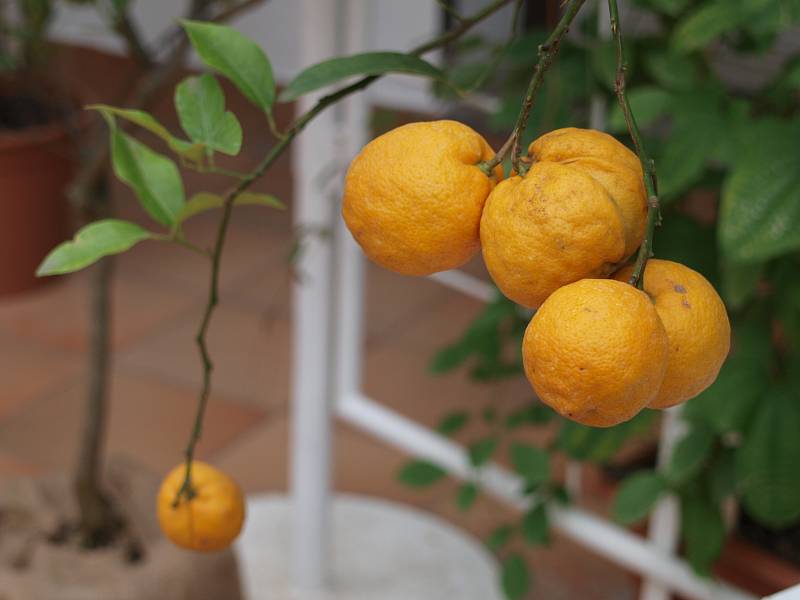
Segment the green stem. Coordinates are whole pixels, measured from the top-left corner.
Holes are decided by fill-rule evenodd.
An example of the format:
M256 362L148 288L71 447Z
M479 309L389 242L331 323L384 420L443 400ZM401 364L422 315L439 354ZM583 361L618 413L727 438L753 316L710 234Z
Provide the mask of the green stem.
M521 160L521 139L527 126L529 116L534 104L536 94L541 86L546 72L554 61L559 51L561 42L585 0L571 0L560 20L549 36L538 50L539 59L527 88L526 94L513 130L508 139L501 149L493 158L482 166L486 172L490 172L504 160L510 150L513 168L521 175L525 174L530 167Z
M203 376L194 423L185 452L185 474L183 482L174 500L173 506L179 505L182 496L188 500L195 496L191 481L191 465L194 458L196 445L201 438L204 415L210 393L213 364L207 346L207 333L214 310L218 303L218 292L220 264L228 227L236 198L245 191L266 172L290 145L293 140L313 119L327 108L341 99L367 87L381 76L374 75L365 77L322 98L308 111L296 119L283 136L270 150L253 171L246 175L225 196L215 244L211 255L212 263L208 299L195 340L202 360ZM469 18L464 18L457 26L440 36L413 49L410 54L418 55L448 44L512 0L496 0Z
M612 34L615 40L617 53L617 67L615 85L616 94L642 167L643 177L647 198L648 213L644 238L637 255L629 282L641 290L643 283L643 273L648 259L652 256L653 240L656 225L660 224L659 200L657 192L657 182L654 162L647 156L643 143L641 134L632 111L626 91L626 73L628 68L623 45L617 0L608 0Z

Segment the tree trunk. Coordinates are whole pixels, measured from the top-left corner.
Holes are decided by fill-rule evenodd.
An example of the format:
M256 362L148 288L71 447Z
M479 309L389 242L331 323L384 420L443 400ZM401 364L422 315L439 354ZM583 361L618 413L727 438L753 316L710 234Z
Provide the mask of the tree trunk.
M90 338L88 357L88 379L87 394L80 446L79 461L75 472L74 483L80 512L79 527L84 546L94 547L109 544L123 524L101 487L102 455L106 430L110 361L110 287L113 263L111 257L99 261L90 271L90 318L89 322ZM111 212L106 174L100 177L86 211L86 220L93 220L109 216Z

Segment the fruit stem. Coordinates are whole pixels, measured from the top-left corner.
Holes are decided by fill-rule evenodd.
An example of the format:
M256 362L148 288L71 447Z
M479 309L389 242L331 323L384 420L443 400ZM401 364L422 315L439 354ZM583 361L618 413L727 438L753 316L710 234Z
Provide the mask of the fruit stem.
M641 163L647 199L648 212L644 239L639 249L629 283L641 290L643 283L643 274L647 261L653 254L653 240L655 228L661 222L656 174L654 161L647 156L643 143L641 134L632 111L626 91L626 73L628 68L623 45L617 0L608 0L612 35L616 44L617 66L615 84L615 91L637 154Z
M512 160L512 166L518 174L524 175L530 167L530 164L521 160L521 138L527 126L529 116L535 101L535 96L541 86L546 72L554 61L559 51L561 41L568 31L570 26L583 4L586 0L571 0L560 20L547 39L538 49L538 55L539 59L527 88L526 94L513 130L507 141L493 159L486 163L489 172L504 160L510 149Z
M185 452L185 472L184 479L173 501L173 506L178 506L183 496L189 501L196 494L192 485L191 468L196 446L201 437L205 411L210 393L213 365L207 345L207 332L215 309L218 303L219 274L222 253L235 200L265 173L290 145L294 138L320 113L343 98L370 85L381 76L375 75L365 77L355 82L319 99L313 107L297 118L256 167L242 178L225 196L215 242L211 257L212 263L207 304L195 339L202 362L203 376L194 423ZM469 17L462 18L458 25L439 36L413 49L410 54L419 55L446 45L460 37L474 26L496 12L513 0L496 0Z

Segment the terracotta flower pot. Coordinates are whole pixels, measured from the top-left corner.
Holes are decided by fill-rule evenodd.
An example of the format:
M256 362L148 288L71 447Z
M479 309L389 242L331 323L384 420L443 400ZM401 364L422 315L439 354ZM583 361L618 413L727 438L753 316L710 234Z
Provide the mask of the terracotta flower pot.
M69 213L66 195L66 188L73 174L76 159L68 128L70 123L54 122L53 123L16 130L0 130L0 296L24 291L41 284L44 280L36 277L35 271L40 262L53 247L67 238Z

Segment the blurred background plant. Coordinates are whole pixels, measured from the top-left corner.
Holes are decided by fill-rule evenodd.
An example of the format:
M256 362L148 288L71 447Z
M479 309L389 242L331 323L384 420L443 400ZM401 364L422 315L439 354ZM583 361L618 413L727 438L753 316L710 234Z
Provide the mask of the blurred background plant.
M637 0L626 7L624 27L629 64L628 94L658 172L663 221L655 236L655 256L682 262L704 274L723 293L734 329L733 351L714 386L687 404L681 414L685 428L667 465L656 467L655 444L636 470L629 464L613 505L614 518L627 525L641 522L664 494L676 494L681 504L683 553L698 573L709 575L732 527L782 549L785 558L799 560L798 543L775 543L800 522L800 435L800 277L800 28L800 3L795 0ZM456 502L466 511L480 493L480 466L503 453L526 483L525 493L536 499L531 510L517 522L498 529L487 543L504 558L503 584L508 598L522 598L530 580L527 566L520 556L505 549L507 540L517 534L533 545L549 542L548 510L555 503L569 501L558 468L564 458L607 466L626 442L653 432L660 413L646 410L630 422L608 429L592 429L563 419L534 399L529 405L501 410L497 403L443 416L439 430L446 435L457 435L471 421L482 421L486 434L468 441L476 480L461 485ZM614 97L615 49L598 26L608 16L591 14L588 5L579 28L571 32L541 89L528 126L526 141L557 127L589 126L592 115L620 140L630 145L623 117ZM505 133L513 126L538 49L548 32L542 29L498 45L474 36L463 40L449 59L453 64L450 76L457 87L473 91L471 105L483 108L492 128ZM429 368L437 374L465 367L477 385L523 377L519 344L531 315L498 294L462 335L434 357ZM400 480L415 487L430 486L446 474L426 461L412 461L399 472ZM520 443L531 436L526 428L544 429L548 444ZM440 85L439 94L451 99L453 89Z

